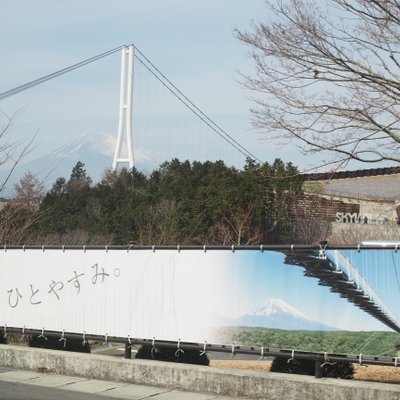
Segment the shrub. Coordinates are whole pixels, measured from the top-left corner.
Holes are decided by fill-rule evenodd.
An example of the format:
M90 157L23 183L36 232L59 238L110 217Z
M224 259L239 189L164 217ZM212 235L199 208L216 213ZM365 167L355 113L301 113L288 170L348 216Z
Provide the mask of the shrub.
M285 357L276 357L273 361L271 367L271 372L278 372L294 374L308 375L315 376L315 360L295 359L291 360ZM322 366L322 376L325 377L348 379L353 379L354 367L350 362L337 362L335 363L324 363Z
M328 363L324 365L322 369L323 375L324 377L328 377L346 379L352 379L355 371L354 370L354 365L349 362L338 362L336 363L331 363L333 364Z
M1 334L0 335L0 344L6 344L7 342L7 338L3 336L5 335Z
M203 365L209 365L209 360L206 354L202 354L199 350L190 350L186 349L178 352L176 348L164 347L157 347L152 351L152 345L143 345L138 351L135 358L140 359L152 359L160 361L167 361L172 362L192 364Z
M90 353L90 346L87 342L83 345L82 339L67 339L64 343L64 341L57 337L49 337L45 338L37 336L30 336L29 341L29 346L32 347L51 349L58 350L62 350L75 352Z

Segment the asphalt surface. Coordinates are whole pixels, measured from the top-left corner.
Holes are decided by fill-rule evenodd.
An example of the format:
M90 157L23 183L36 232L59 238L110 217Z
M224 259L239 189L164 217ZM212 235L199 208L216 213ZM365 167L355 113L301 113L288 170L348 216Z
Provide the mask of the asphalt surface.
M257 361L260 359L260 355L255 355L235 354L233 357L231 353L213 352L207 352L207 355L210 361L227 361L231 360L238 361ZM124 357L125 350L123 345L109 343L104 345L91 346L91 353L96 354L119 357ZM134 358L137 351L136 349L132 348L132 358ZM272 361L274 357L264 357L263 360Z
M88 400L133 399L172 400L234 400L233 398L175 390L170 389L108 381L104 381L75 377L37 372L33 371L21 370L0 367L0 400L67 400L72 399L77 400L84 399Z
M27 384L4 382L0 382L0 400L56 400L54 399L62 400L97 400L116 399L113 397L109 397L98 395L91 395L84 393L63 391L58 389L43 387L37 387Z

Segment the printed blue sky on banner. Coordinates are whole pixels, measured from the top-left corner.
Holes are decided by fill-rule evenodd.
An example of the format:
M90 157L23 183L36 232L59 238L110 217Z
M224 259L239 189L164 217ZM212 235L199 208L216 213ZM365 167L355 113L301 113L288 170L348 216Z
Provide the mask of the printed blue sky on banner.
M319 285L316 278L307 277L303 276L304 268L297 266L284 264L285 254L278 252L237 252L229 260L233 262L229 267L230 297L221 303L219 312L225 317L237 320L241 315L253 312L258 308L272 299L278 299L302 313L311 320L335 329L356 331L391 330L385 325L337 294L330 291L329 287ZM399 260L399 256L390 251L347 253L349 257L395 315L396 308L399 298L399 286L394 276L397 266L393 263ZM240 293L239 298L234 295Z
M363 250L359 251L342 251L356 267L379 295L384 302L397 318L400 319L399 305L400 301L400 253L393 250Z

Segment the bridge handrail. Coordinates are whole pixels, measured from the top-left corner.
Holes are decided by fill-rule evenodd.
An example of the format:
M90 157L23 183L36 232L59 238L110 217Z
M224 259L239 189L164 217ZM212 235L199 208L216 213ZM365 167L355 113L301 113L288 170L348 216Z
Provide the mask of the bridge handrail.
M353 281L358 289L362 290L374 303L378 305L385 314L398 324L398 320L385 303L364 277L353 264L349 258L344 255L342 251L338 250L334 251L327 251L326 253L328 258L335 263L336 266L347 275L349 281Z

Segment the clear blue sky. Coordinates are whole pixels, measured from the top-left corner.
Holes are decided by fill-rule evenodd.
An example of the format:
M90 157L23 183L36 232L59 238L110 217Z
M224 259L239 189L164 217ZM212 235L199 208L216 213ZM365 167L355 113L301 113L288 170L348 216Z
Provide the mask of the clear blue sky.
M67 0L10 0L2 3L2 22L0 26L2 63L0 69L0 93L14 87L123 44L133 43L197 105L248 149L264 161L270 161L279 156L304 168L313 162L292 148L279 149L273 143L260 141L260 135L251 129L248 94L240 84L238 71L245 73L253 71L247 49L234 36L234 28L249 29L252 21L268 21L268 12L262 0L204 0L200 1L170 0ZM18 140L29 138L37 132L37 147L30 157L34 158L49 152L83 133L116 133L118 118L120 55L116 54L108 58L18 95L0 102L0 109L10 115L25 106L23 114L18 117L12 131L12 137Z
M226 300L228 305L219 305L233 313L230 317L234 317L250 311L265 303L268 298L279 298L293 306L314 320L339 329L361 331L378 330L391 330L385 325L337 294L330 292L329 287L318 285L318 279L303 276L304 268L284 264L285 255L278 252L241 252L237 251L229 260L229 289L234 296ZM398 308L400 297L399 285L400 271L400 254L390 250L370 251L364 250L359 253L355 251L348 251L347 256L378 294L399 321L400 319Z

